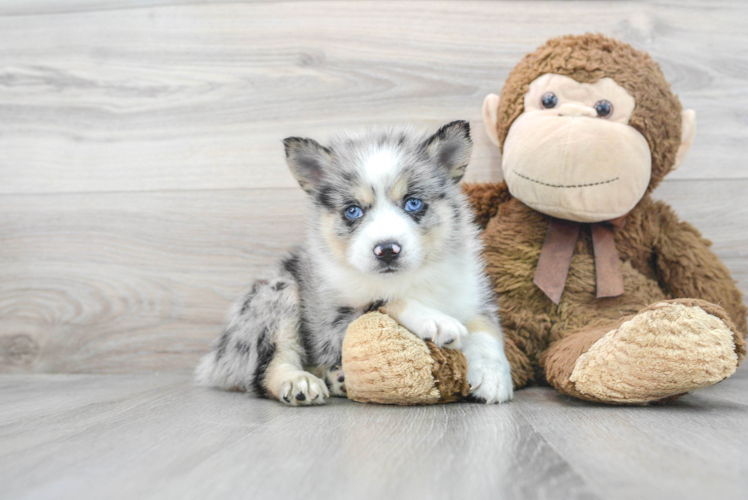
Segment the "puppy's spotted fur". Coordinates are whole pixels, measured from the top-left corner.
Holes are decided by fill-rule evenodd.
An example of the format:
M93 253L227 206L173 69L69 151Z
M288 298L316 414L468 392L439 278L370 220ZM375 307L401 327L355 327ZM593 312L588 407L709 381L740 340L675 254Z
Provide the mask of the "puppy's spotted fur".
M199 384L249 391L293 405L321 405L328 396L345 396L345 376L340 368L342 340L349 323L368 310L383 306L388 314L421 338L433 340L437 345L462 349L468 360L472 396L488 403L501 403L512 398L512 383L497 316L495 301L483 269L478 233L466 200L458 184L468 164L471 147L468 122L447 123L432 137L407 130L391 130L339 137L326 148L311 139L289 138L284 141L288 166L310 198L310 222L307 240L252 285L251 289L232 307L226 327L212 350L196 368Z

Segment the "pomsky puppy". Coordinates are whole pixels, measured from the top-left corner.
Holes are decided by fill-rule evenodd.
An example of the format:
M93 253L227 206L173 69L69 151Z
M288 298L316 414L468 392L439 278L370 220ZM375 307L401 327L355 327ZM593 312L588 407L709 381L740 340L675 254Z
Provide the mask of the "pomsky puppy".
M433 340L436 345L462 349L468 362L468 380L473 398L489 403L502 403L512 398L512 378L505 353L494 294L484 271L478 230L472 221L472 213L459 184L469 161L472 144L468 122L456 121L446 125L430 136L403 129L341 136L325 147L310 139L288 138L284 140L287 164L310 199L310 215L307 240L254 283L249 291L231 308L225 330L196 370L198 384L248 391L295 406L323 404L327 396L345 396L344 375L340 367L342 343L348 325L365 312L379 307L420 338Z

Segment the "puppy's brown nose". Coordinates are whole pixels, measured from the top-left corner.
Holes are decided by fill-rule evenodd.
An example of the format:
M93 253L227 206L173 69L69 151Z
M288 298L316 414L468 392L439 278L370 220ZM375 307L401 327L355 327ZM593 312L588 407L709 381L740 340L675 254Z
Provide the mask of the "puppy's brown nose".
M377 244L374 248L374 253L377 258L387 264L391 264L399 255L401 251L401 247L398 242L390 241L385 241Z

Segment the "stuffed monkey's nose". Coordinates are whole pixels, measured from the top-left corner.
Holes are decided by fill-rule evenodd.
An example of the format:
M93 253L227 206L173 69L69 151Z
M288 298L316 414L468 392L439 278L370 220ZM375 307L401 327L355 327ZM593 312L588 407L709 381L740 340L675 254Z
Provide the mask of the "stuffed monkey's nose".
M388 264L390 264L398 257L401 252L401 247L399 243L392 241L387 241L385 242L381 242L376 245L373 250L374 254L376 258Z
M557 111L559 116L574 117L580 116L581 117L597 117L597 113L595 109L591 107L575 104L567 103L560 106Z

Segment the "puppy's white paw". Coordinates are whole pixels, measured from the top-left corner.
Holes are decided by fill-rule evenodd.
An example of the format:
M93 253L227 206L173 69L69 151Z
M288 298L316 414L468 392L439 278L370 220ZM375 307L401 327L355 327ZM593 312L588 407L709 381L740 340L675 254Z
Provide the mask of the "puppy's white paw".
M456 319L433 308L426 306L415 300L408 300L387 310L399 323L423 340L430 340L439 347L460 348L462 341L468 334L466 326Z
M308 372L304 371L298 371L291 374L280 384L279 399L283 402L291 406L299 406L320 405L325 403L325 397L329 397L329 393L325 384L322 380Z
M335 365L326 369L324 375L324 379L331 396L336 397L347 397L345 382L345 377L343 369L339 365Z
M468 381L471 386L470 395L482 402L489 404L503 403L512 399L513 395L513 385L510 373L508 368L482 367L473 368L469 367L468 372Z
M513 385L509 363L504 353L502 344L498 340L486 333L478 332L472 334L466 343L463 353L466 357L468 364L468 382L471 386L470 395L479 400L488 404L502 403L511 400L513 396Z
M459 349L462 344L462 340L468 335L468 330L462 323L450 316L435 311L429 316L424 317L414 322L414 328L409 328L411 331L424 340L430 340L438 347L443 347Z

